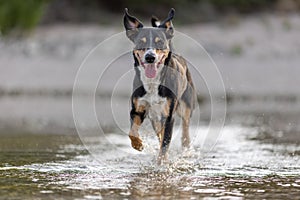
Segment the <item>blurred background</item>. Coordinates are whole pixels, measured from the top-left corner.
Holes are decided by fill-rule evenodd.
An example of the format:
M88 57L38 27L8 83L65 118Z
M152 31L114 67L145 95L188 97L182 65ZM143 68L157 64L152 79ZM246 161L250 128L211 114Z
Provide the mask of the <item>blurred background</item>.
M123 30L122 18L125 6L133 14L149 25L151 14L163 19L171 7L176 8L176 16L173 22L176 29L193 37L206 49L216 63L221 73L226 89L228 109L227 123L252 123L261 125L272 126L274 130L279 131L288 130L294 134L298 133L299 128L297 123L299 107L299 76L300 46L299 33L300 29L299 0L198 0L180 1L176 0L150 1L124 0L126 1L114 0L109 1L99 0L86 1L80 0L14 0L8 1L0 0L0 108L0 133L21 132L74 133L74 126L71 109L71 101L72 89L76 73L83 59L94 46L106 38ZM204 90L199 95L203 121L207 121L210 117L209 103L210 99L209 94ZM131 67L131 62L127 57L124 61ZM86 80L87 88L93 84ZM126 89L131 90L131 83ZM199 85L200 91L203 85ZM289 117L287 122L286 113Z

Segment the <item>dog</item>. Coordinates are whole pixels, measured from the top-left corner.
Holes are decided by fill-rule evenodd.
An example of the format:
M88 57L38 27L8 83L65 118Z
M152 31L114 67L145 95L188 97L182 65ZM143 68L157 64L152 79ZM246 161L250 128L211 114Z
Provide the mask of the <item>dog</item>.
M139 128L147 116L150 120L154 130L158 136L160 147L158 158L158 165L167 160L167 152L171 141L174 122L174 116L176 113L182 118L182 146L187 149L190 145L189 126L192 113L195 107L196 99L195 90L190 71L187 66L187 63L183 57L174 53L174 48L172 42L172 38L174 35L174 29L172 23L175 11L172 7L167 18L160 23L156 17L151 18L152 27L144 27L141 21L128 13L128 9L126 7L124 18L124 25L127 37L133 42L134 46L133 52L135 76L133 83L133 91L131 97L131 106L130 117L131 125L129 133L129 137L133 148L139 151L143 151L143 143L139 135Z

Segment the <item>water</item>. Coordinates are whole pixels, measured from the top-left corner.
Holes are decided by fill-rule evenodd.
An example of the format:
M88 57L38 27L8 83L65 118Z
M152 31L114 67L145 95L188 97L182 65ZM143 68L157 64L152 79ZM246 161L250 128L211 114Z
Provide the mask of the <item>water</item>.
M144 153L138 153L131 149L129 141L126 135L116 132L106 134L106 139L90 136L86 148L80 141L77 136L69 135L33 135L29 134L15 135L2 135L1 139L0 185L1 199L142 199L155 199L159 198L166 199L197 199L202 197L206 199L239 199L256 198L295 199L300 197L300 154L300 146L296 144L272 144L255 139L260 133L261 128L238 125L229 125L224 127L221 138L213 151L201 152L197 146L192 149L182 152L175 139L170 150L170 162L163 166L157 166L155 161L156 155L155 140L150 136L145 136L146 148ZM94 150L92 155L85 149ZM108 141L114 141L114 146Z

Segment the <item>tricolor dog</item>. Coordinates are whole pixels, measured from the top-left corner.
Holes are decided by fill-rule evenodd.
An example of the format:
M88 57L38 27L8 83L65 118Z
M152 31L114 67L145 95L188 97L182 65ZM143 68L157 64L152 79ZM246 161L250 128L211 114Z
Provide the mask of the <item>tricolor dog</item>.
M139 129L145 118L148 117L158 137L160 145L160 149L158 159L158 165L166 159L166 155L172 136L172 132L174 124L174 116L176 113L182 118L182 147L189 147L190 143L189 130L190 119L196 102L195 91L191 76L184 58L178 55L173 52L173 46L171 40L174 34L174 30L171 20L173 19L175 10L171 9L166 19L161 22L154 18L151 21L153 27L146 27L136 18L128 14L128 10L125 8L124 23L127 37L134 43L133 55L134 61L135 77L133 83L133 92L131 98L131 113L130 111L131 125L129 135L132 147L139 151L143 151L143 144L139 134Z

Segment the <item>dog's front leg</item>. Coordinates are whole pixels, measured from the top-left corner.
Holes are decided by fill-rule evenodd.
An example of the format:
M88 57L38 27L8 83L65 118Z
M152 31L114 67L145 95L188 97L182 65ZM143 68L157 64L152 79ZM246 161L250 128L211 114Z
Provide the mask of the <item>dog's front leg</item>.
M158 164L160 165L162 162L167 160L167 153L172 136L173 129L174 123L174 115L173 117L174 112L177 102L175 99L169 98L168 97L165 109L166 116L164 124L164 129L161 143L159 156L158 159Z
M138 105L138 100L137 98L133 98L132 101L132 108L130 114L131 122L131 126L129 134L130 140L131 138L131 144L133 148L139 151L141 151L143 150L143 146L142 141L140 138L138 131L140 127L144 120L146 111L146 107L143 105Z

